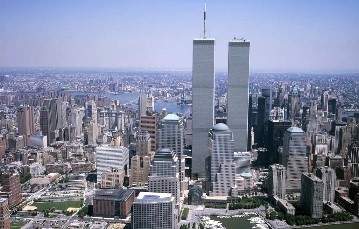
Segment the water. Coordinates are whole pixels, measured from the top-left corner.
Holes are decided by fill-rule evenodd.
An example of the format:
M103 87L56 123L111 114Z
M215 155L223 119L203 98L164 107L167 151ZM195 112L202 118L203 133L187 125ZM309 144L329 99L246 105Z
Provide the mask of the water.
M221 222L223 226L227 229L239 229L237 228L244 229L252 229L255 225L256 224L252 224L247 220L249 219L253 217L254 216L249 216L237 218L220 218L216 216L210 216L210 219L215 220ZM357 223L351 223L349 224L338 224L334 225L314 226L310 226L306 227L304 226L300 226L306 229L357 229L359 228L359 224Z
M89 93L79 92L70 93L73 95L85 95L90 94L92 95L103 96L111 98L115 100L119 100L122 104L128 104L127 106L133 109L138 109L138 105L137 104L140 93L139 92L125 93L120 94L104 93L95 93L97 92ZM185 105L180 105L174 102L166 102L163 100L156 100L155 103L155 111L157 112L161 112L163 108L166 108L169 113L181 113L187 116L189 116L189 115L191 111L191 107L189 105L183 104Z

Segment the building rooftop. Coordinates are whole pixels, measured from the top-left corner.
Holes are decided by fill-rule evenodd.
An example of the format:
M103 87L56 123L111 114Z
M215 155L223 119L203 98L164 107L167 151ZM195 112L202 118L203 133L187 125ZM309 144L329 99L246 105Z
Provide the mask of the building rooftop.
M100 189L95 191L95 199L99 198L100 199L114 199L122 201L126 201L134 192L134 190L126 189Z
M228 126L226 124L222 123L219 123L213 126L213 131L226 131L230 130Z
M145 192L140 192L136 199L135 198L135 203L139 203L146 202L146 203L151 202L155 203L157 202L170 201L175 198L169 193L163 193Z
M292 133L304 133L304 132L301 128L295 127L291 127L286 130Z
M175 114L169 114L163 118L163 120L170 121L176 121L180 120L180 117Z

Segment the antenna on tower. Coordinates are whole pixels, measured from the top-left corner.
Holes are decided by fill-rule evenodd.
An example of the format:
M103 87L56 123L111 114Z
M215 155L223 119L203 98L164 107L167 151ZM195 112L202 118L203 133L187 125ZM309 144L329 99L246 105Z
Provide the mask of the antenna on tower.
M204 38L206 38L206 2L204 5Z

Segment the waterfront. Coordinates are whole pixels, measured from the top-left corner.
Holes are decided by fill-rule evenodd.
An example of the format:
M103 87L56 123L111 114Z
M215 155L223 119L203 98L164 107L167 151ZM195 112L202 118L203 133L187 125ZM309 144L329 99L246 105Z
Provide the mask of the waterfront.
M137 104L140 94L139 92L125 93L118 94L108 93L99 93L93 92L89 93L81 92L72 92L71 94L75 96L80 95L84 96L89 94L93 95L102 96L114 99L115 100L119 100L122 104L126 104L126 106L131 108L134 109L138 109L138 104ZM164 100L155 100L155 111L157 112L161 112L163 108L166 108L169 113L181 113L185 115L185 116L189 116L191 111L191 107L190 106L186 104L180 105L175 102L168 101L168 102Z

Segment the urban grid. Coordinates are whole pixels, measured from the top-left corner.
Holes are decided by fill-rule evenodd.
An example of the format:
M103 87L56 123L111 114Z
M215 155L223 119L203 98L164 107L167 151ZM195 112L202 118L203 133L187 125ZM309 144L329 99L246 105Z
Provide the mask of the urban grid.
M317 225L321 229L330 224L349 224L358 228L359 206L359 73L252 73L250 64L251 48L257 44L248 38L228 37L228 70L217 71L215 65L216 51L216 39L206 34L207 13L204 9L204 34L192 40L192 71L128 70L100 70L16 68L0 69L0 228L129 228L138 229L271 228L275 229ZM250 227L235 223L236 220L248 223ZM230 220L234 226L227 226Z

